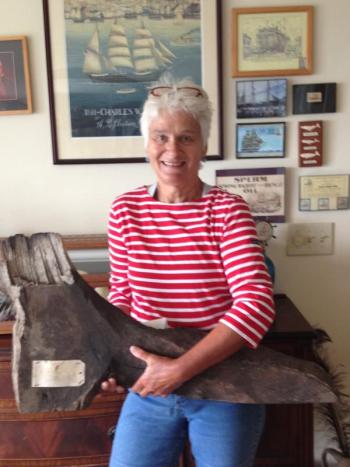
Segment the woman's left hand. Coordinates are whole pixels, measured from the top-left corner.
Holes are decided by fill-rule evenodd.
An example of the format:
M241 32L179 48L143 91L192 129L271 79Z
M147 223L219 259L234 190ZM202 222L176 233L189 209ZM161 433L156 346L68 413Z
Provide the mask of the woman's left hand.
M137 358L144 361L146 364L146 368L142 374L130 389L143 397L150 395L159 396L166 396L171 393L183 383L176 359L165 357L150 353L136 346L130 347L130 352Z

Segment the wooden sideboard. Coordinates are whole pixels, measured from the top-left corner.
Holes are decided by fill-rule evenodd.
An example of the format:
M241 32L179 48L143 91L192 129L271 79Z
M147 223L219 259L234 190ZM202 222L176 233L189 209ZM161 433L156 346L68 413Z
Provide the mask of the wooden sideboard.
M123 396L102 394L96 397L87 409L77 411L30 414L19 414L16 408L11 381L11 348L12 322L0 323L0 467L70 467L74 466L93 467L107 467L111 443L107 434L108 428L115 424L123 402ZM272 405L267 407L267 420L265 430L259 447L255 465L261 467L309 467L313 466L313 426L312 405ZM264 340L264 344L270 347L301 358L312 359L312 342L314 335L312 328L290 300L284 295L276 295L277 317L275 324ZM87 281L94 287L105 285L106 275L87 275ZM194 466L188 446L180 463L184 467Z
M313 404L295 404L293 405L267 405L267 412L266 425L258 451L255 466L264 467L310 467L314 467L313 418ZM277 314L276 320L272 328L263 341L264 345L299 358L313 360L312 345L315 334L314 330L288 297L284 295L275 295Z

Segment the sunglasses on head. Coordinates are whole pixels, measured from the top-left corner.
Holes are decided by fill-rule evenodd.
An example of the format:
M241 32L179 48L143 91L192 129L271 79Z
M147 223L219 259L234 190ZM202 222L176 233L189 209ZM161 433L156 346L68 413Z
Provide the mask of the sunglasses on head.
M203 97L203 94L200 89L194 87L186 86L175 87L167 86L158 86L156 87L155 87L150 90L150 94L156 97L160 97L164 95L173 93L177 91L180 91L182 95L189 97Z

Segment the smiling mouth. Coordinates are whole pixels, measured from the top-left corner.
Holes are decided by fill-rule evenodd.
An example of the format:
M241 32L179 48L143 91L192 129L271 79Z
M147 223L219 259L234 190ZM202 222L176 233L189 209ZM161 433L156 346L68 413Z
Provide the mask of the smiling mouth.
M185 163L184 161L177 162L161 161L161 163L167 167L171 167L176 168L181 167L186 164Z

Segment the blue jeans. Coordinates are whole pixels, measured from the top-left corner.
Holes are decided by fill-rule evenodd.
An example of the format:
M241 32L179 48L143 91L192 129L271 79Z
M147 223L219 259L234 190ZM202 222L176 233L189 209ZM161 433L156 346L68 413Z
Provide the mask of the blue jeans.
M152 396L144 398L130 391L121 410L114 438L109 467L176 467L186 439L189 438L193 455L196 463L196 467L252 467L256 451L264 425L265 411L264 406L247 404L235 404L223 402L188 399L177 395L171 395L165 398Z

